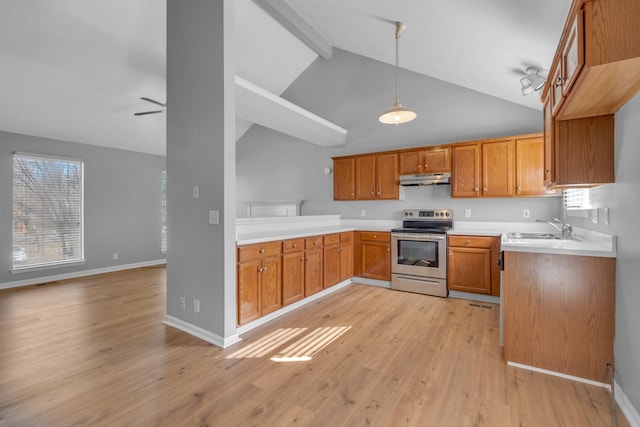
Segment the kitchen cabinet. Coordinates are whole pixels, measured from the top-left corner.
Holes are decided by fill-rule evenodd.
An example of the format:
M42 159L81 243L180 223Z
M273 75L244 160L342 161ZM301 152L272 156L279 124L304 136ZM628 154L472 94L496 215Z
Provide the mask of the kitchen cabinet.
M327 288L340 282L340 251L339 253L340 248L339 233L334 233L325 235L324 236L323 261L323 287Z
M481 144L454 145L452 148L451 193L452 197L478 197L481 184Z
M451 149L448 147L436 147L432 148L422 149L407 151L403 151L399 153L399 175L430 173L441 172L449 172L451 169Z
M398 199L399 195L398 174L398 158L397 153L388 153L384 154L361 156L356 157L355 164L356 186L356 200L362 200L389 199Z
M557 191L546 188L545 183L545 165L544 149L545 139L538 134L532 137L515 138L515 153L516 157L515 166L515 196L543 196L545 195L554 196L558 195Z
M515 163L515 145L513 139L505 139L489 142L482 143L482 197L512 197L515 193L514 177Z
M552 133L554 154L554 188L569 187L591 186L615 182L614 147L614 115L591 117L569 120L555 120Z
M607 364L614 364L613 348L615 308L615 258L504 251L504 360L609 384L610 380Z
M355 195L356 188L355 179L355 158L351 157L346 158L338 158L334 159L334 178L333 182L334 186L334 200L355 200L356 196Z
M305 255L304 278L305 297L315 294L323 289L323 236L314 236L305 238Z
M553 115L553 100L552 102L553 93L551 93L544 99L543 118L543 136L544 140L543 151L544 180L543 183L545 187L550 188L555 184L555 135L554 131L555 123L555 119Z
M640 33L637 29L637 22L640 22L640 7L637 0L606 0L590 1L574 0L571 7L551 68L554 72L547 85L561 89L562 99L552 99L552 104L558 107L552 111L558 120L566 120L607 115L613 114L640 90Z
M500 242L498 237L490 236L467 236L457 235L448 237L448 255L447 272L449 290L499 296L500 292L500 272L498 262L500 254Z
M389 232L381 232L361 231L357 233L356 243L357 247L355 266L355 274L362 277L387 281L391 281L391 237Z
M351 278L354 274L354 249L353 245L354 237L354 232L342 232L340 235L339 260L339 281L341 282Z
M304 282L305 252L305 241L303 237L296 239L291 239L283 241L282 248L282 305L285 306L300 300L305 296Z
M237 248L237 278L238 324L241 325L274 311L281 307L281 242L268 242L258 244L244 245Z

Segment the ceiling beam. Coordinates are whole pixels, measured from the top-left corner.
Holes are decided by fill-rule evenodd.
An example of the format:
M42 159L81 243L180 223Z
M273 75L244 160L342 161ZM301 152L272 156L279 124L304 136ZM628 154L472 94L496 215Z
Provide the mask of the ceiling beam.
M236 86L236 111L238 118L246 120L323 147L329 147L345 145L347 130L340 127L248 81L236 76L235 80Z
M319 55L326 59L332 58L332 45L325 37L316 30L300 15L283 0L254 0L254 2L296 37Z

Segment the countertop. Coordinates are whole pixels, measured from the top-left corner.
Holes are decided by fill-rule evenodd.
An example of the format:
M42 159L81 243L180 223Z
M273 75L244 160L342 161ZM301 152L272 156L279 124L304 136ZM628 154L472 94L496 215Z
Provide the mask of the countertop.
M500 222L456 221L453 228L447 232L451 235L474 235L501 236L501 249L507 251L528 252L601 257L616 257L616 240L615 236L574 227L573 234L577 240L552 240L508 239L507 232L550 232L556 234L557 230L548 224L532 222ZM387 232L394 228L401 227L402 221L386 220L340 219L340 215L320 215L312 216L261 218L237 218L237 227L236 244L240 245L296 238L358 230Z

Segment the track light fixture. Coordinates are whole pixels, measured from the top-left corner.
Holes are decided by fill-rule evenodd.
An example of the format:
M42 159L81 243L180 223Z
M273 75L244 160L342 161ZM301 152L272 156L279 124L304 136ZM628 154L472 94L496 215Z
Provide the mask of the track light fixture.
M525 69L525 76L520 79L522 94L525 96L530 94L541 89L545 85L547 72L541 68L535 67L529 67Z

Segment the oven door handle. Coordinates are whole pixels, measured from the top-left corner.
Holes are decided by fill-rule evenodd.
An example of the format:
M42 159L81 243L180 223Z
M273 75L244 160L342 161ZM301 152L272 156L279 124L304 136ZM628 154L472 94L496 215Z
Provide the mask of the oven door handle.
M392 233L392 237L399 239L405 240L424 241L441 241L446 239L446 235L435 235L427 234L413 233L409 234L397 233Z

